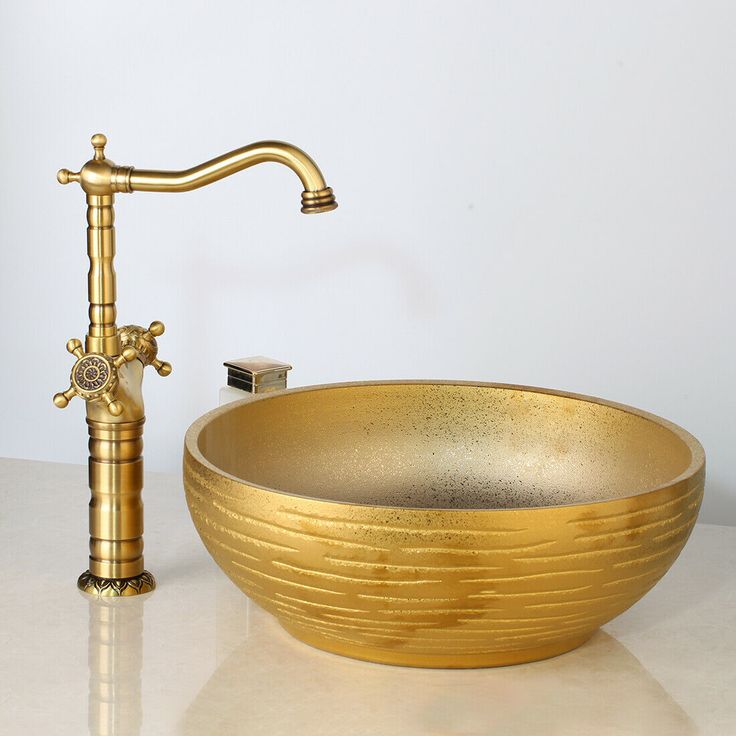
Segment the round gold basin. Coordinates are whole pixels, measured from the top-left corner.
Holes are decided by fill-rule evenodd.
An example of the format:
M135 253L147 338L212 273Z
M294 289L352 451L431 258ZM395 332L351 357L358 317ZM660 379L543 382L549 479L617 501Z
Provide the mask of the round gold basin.
M377 382L313 387L266 395L213 410L192 425L185 439L184 474L187 500L195 526L212 557L243 592L278 618L284 628L302 641L332 652L377 662L426 667L476 667L512 664L554 656L579 646L600 626L625 610L654 586L678 556L694 524L702 498L705 458L699 442L679 427L645 412L599 399L527 387L479 383Z

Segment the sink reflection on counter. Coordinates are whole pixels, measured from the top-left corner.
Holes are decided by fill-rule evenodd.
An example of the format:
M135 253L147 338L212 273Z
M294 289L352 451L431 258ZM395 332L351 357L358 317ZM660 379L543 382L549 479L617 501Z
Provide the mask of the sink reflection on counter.
M610 733L630 733L641 727L643 712L659 732L680 736L698 733L693 722L629 650L608 633L598 632L588 646L551 660L500 670L451 671L447 670L409 670L339 658L299 645L268 614L251 601L236 601L223 589L215 597L216 635L203 645L202 657L214 660L215 668L183 715L178 731L186 736L244 734L289 734L298 726L301 734L382 734L443 733L452 734L523 733L570 734L583 723L605 722ZM142 695L144 598L89 600L89 731L92 736L139 736L143 720Z
M604 631L598 632L587 646L550 660L498 670L448 670L408 669L339 658L303 646L292 638L264 611L248 600L250 632L219 665L186 712L181 725L184 736L214 733L223 736L247 733L251 736L293 733L297 727L301 734L374 734L404 736L408 734L513 734L544 733L550 736L578 733L582 724L606 723L606 733L638 733L643 724L642 714L656 731L671 736L684 736L698 732L691 719L625 646ZM239 624L237 618L220 630L231 630ZM238 617L243 613L231 609L230 615Z

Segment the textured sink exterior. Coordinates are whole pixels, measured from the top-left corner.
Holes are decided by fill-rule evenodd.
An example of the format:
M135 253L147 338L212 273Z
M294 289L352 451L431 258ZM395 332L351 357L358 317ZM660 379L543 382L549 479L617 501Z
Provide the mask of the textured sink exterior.
M670 568L689 536L702 499L705 455L696 440L676 426L642 412L596 399L509 385L414 383L338 384L297 390L230 405L210 413L191 426L185 442L184 473L187 501L196 527L210 554L241 590L275 616L296 637L319 648L357 658L393 664L433 667L474 667L512 664L554 656L582 644L601 626L640 599ZM490 480L483 493L441 487L432 458L446 448L438 466L476 487L485 468ZM391 504L417 501L416 473L427 475L428 502L439 504L455 499L456 508L418 508ZM602 476L616 472L625 481L593 480L598 467ZM500 466L519 487L496 482ZM653 487L625 490L633 477ZM333 473L327 488L317 487L322 473ZM548 506L512 507L513 502L533 504L547 498ZM286 488L282 491L265 486L269 476ZM361 464L366 452L374 454L372 469ZM394 439L404 463L388 449ZM376 505L375 488L390 505ZM329 446L334 449L332 470L327 469ZM532 488L534 477L549 479ZM476 508L485 500L495 508Z

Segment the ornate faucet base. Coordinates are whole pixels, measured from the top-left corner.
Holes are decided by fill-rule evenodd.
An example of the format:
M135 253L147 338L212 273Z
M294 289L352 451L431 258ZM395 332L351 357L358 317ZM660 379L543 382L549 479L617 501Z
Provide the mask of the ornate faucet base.
M156 581L152 574L145 570L139 575L129 578L103 578L93 575L88 569L78 578L77 585L82 592L99 597L124 597L144 594L153 591L156 586Z

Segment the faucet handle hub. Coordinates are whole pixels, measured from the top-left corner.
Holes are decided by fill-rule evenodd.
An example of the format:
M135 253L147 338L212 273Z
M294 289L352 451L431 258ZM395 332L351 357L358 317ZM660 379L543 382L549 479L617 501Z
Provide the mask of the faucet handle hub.
M88 401L101 400L106 403L109 413L113 416L120 416L124 410L124 405L113 396L118 383L118 369L124 364L138 358L138 352L133 346L126 346L118 356L111 357L101 353L85 353L80 340L71 338L67 343L67 351L77 358L71 370L69 389L58 393L53 398L54 404L59 408L65 408L74 396L79 396Z
M164 377L170 375L172 368L171 364L158 358L158 344L156 338L161 336L165 331L165 325L160 321L156 320L150 323L147 329L137 325L125 325L118 330L122 346L131 345L137 350L137 356L145 366L152 365L158 374Z

